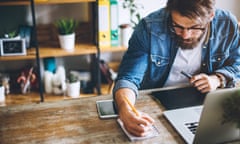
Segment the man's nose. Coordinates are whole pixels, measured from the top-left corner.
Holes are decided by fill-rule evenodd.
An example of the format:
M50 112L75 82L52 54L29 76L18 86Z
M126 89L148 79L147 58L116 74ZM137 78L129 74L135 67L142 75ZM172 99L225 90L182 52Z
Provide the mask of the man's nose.
M183 39L187 39L191 37L191 31L187 29L183 29L181 35L181 36Z

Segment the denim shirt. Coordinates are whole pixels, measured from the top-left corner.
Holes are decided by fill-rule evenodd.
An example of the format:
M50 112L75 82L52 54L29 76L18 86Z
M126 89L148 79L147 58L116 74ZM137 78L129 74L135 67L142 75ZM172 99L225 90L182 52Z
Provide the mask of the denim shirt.
M137 97L138 93L138 89L158 88L163 86L168 76L176 55L177 50L179 46L176 39L175 34L172 33L170 29L171 22L170 13L164 8L163 8L143 18L135 28L133 33L129 41L129 47L124 55L121 63L113 92L121 88L129 88L133 90ZM227 87L234 87L237 81L240 77L240 44L239 39L240 39L237 18L227 11L217 9L215 12L215 16L210 25L210 34L203 44L202 50L201 67L201 73L212 74L218 72L223 74L228 79Z

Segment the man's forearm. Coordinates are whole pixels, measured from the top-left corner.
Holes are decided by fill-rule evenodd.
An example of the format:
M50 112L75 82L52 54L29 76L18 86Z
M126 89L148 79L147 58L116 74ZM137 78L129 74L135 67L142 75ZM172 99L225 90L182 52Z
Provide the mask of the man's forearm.
M134 104L136 99L135 93L133 92L134 91L128 88L122 88L118 90L117 90L114 95L115 95L115 101L119 110L122 108L120 107L125 107L126 103L126 101L124 100L124 96L125 97L127 96L131 103Z

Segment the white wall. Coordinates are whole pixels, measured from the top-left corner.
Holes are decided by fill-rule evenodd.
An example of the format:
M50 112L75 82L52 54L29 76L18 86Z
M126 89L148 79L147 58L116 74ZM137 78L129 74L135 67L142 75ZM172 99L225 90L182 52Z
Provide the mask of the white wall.
M159 9L165 6L167 0L146 0L148 1L144 0L137 0L135 1L139 3L140 4L142 4L144 9L141 9L140 12L142 17L143 17L154 11ZM123 9L122 5L122 1L118 0L119 2L119 24L129 23L130 19L128 10L124 9Z
M145 7L143 8L145 9L141 10L141 14L143 17L149 14L149 13L159 9L165 6L167 1L168 0L136 0L137 2L142 4ZM240 0L216 0L216 7L218 8L222 8L231 11L240 21L240 7L239 9L240 4ZM119 0L119 24L128 23L129 23L129 19L130 19L128 15L128 11L127 10L122 8L122 1Z
M230 11L236 16L239 21L240 19L240 10L239 5L240 7L240 1L238 0L216 0L216 7L219 8L225 9Z

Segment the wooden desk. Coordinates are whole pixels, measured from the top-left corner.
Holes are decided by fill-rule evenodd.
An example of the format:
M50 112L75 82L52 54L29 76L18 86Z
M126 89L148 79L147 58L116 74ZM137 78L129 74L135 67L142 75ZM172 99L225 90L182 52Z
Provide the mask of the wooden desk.
M101 120L98 116L96 108L96 100L109 99L113 98L110 95L106 96L102 96L67 100L55 102L48 102L37 104L20 105L0 108L0 144L15 144L19 143L24 144L37 143L46 144L78 144L83 143L89 144L104 143L108 144L119 143L131 143L121 130L115 119ZM140 93L140 97L136 104L136 108L147 113L155 119L156 125L160 132L160 136L143 141L136 142L140 144L164 143L173 144L180 144L184 141L178 136L174 130L161 114L163 109L158 102L154 101L149 95L149 91L145 91Z

